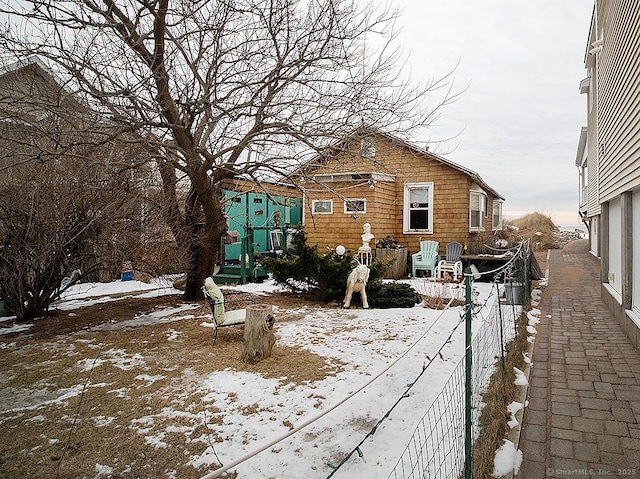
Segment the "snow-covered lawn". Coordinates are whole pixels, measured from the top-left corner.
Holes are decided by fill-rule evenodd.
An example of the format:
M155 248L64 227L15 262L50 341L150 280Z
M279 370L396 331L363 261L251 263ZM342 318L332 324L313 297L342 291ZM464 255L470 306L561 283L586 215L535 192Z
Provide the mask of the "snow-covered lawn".
M397 405L355 455L334 474L336 478L386 478L400 457L417 424L464 354L464 324L459 325L463 308L457 307L444 312L417 306L412 308L370 310L309 307L275 310L275 318L287 316L288 321L276 322L276 346L308 350L326 359L327 366L341 364L336 373L315 381L292 382L245 370L226 369L203 372L187 367L179 371L181 392L167 398L159 409L128 411L127 398L166 387L166 376L177 372L151 368L153 348L104 348L111 332L157 324L165 325L163 341L178 343L185 334L181 325L194 318L204 337L211 334L207 316L194 314L192 306L188 305L136 316L132 321L99 325L62 343L49 342L50 348L65 347L72 359L66 367L85 373L84 380L51 390L45 378L35 378L30 392L5 386L17 373L5 364L0 372L0 428L21 421L43 421L48 407L66 405L68 418L73 417L81 394L88 388L102 388L127 411L129 435L142 439L149 449L166 451L172 448L178 434L188 446L180 457L184 464L164 467L164 477L178 477L185 464L191 464L203 476L220 466L239 463L231 469L244 478L326 478L332 471L330 464L338 464L398 401ZM115 282L107 284L83 285L71 291L58 307L72 315L73 309L108 300L120 300L125 294L145 290L148 298L176 292L165 283ZM98 455L90 468L77 472L84 477L128 477L129 465L116 458L110 463ZM133 384L87 381L86 374L97 367L121 369L131 374ZM478 304L487 304L474 315L473 328L478 329L496 296L491 284L474 283ZM97 427L109 427L117 418L105 415L98 404L92 410L82 411L82 421ZM9 342L0 340L0 353L28 349L28 340L19 341L14 334ZM274 283L269 282L237 288L258 295L278 291ZM31 448L50 446L64 439L62 431L58 437L35 437ZM201 397L199 408L187 407L188 397ZM413 383L427 364L427 370L403 398L407 386ZM24 456L13 460L28 460L32 453L24 450ZM20 325L23 334L29 335L29 325ZM103 347L97 357L86 352ZM2 330L5 335L18 330L7 327Z

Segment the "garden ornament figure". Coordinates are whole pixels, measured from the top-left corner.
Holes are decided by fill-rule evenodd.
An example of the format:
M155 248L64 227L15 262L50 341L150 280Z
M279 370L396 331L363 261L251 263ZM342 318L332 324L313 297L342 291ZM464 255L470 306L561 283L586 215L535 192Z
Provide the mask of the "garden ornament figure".
M376 237L371 233L371 227L370 223L364 223L363 228L363 234L361 235L362 241L362 249L368 248L368 251L371 251L371 248L369 244L370 241Z
M354 292L359 292L361 296L363 308L369 308L366 292L366 285L368 281L370 272L368 266L360 264L350 272L347 282L346 294L343 306L346 308L350 307L352 296Z
M361 264L368 265L371 263L372 255L372 250L369 244L370 241L376 237L371 233L371 226L368 222L363 225L363 234L361 235L362 241L362 246L358 250L358 259Z

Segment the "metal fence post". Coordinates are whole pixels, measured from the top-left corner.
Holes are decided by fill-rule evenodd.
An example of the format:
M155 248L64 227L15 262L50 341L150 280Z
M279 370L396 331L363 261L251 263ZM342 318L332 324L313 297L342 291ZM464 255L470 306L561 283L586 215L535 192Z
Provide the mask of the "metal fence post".
M471 452L472 446L472 413L471 409L472 391L472 376L471 372L472 364L471 336L472 332L471 324L472 318L472 300L471 283L472 273L470 268L465 269L465 304L466 312L465 323L466 327L465 334L465 479L471 479L471 463L472 456Z

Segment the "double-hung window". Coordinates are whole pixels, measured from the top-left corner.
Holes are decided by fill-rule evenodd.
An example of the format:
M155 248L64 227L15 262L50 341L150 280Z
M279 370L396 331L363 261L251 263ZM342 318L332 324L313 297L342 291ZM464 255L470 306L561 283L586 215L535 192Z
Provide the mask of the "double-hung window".
M498 200L494 200L492 207L492 229L495 231L502 230L502 201Z
M425 182L423 183L408 183L404 185L403 229L404 234L417 233L433 233L433 182Z
M470 230L471 232L478 231L484 231L484 219L487 215L487 198L485 192L470 191L469 220Z

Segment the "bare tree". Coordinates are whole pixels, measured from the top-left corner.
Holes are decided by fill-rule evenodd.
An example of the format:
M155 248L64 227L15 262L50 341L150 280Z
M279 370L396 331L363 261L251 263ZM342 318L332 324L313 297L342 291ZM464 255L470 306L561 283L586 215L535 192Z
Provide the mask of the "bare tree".
M0 72L0 294L21 321L45 314L50 304L67 288L77 280L94 279L105 272L110 280L119 273L123 259L137 259L150 232L150 214L154 191L152 177L144 174L144 165L151 162L145 150L133 147L137 142L126 142L127 137L121 134L115 140L112 126L96 117L95 113L68 93L39 61L25 59Z
M400 79L399 51L391 49L397 13L389 8L360 7L356 0L191 0L65 1L47 2L35 1L1 2L10 20L0 35L0 47L10 56L37 54L51 62L68 81L67 88L119 123L121 132L138 130L155 157L163 183L166 218L180 248L188 253L189 261L185 299L196 299L204 278L211 273L220 253L220 240L227 227L217 186L222 180L241 176L260 181L266 174L281 175L363 123L398 135L430 123L439 108L424 109L426 94L442 88L436 104L444 105L454 96L444 79L416 87ZM188 193L180 195L180 185L184 184Z
M0 181L0 294L19 321L30 320L47 312L50 305L69 286L100 271L119 271L122 260L134 256L145 229L139 220L140 193L132 194L140 186L132 184L130 172L108 165L106 148L98 152L93 144L89 152L87 147L78 145L72 150L41 161L36 158L45 151L36 146L42 142L31 129L28 135L33 145L34 158L21 164L11 163L12 167L4 171ZM2 144L6 144L7 137L3 135Z

